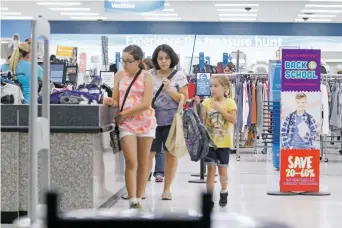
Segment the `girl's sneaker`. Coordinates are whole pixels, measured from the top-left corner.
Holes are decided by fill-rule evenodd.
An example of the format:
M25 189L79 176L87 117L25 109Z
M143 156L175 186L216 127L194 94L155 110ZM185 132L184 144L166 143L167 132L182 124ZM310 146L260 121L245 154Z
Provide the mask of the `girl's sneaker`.
M139 202L135 202L130 204L130 209L141 209L141 206Z
M155 182L163 182L163 178L164 180L163 176L159 175L156 175L155 180Z
M228 198L227 200L228 194L228 192L227 192L222 193L221 191L220 196L219 204L221 207L225 207L227 204Z

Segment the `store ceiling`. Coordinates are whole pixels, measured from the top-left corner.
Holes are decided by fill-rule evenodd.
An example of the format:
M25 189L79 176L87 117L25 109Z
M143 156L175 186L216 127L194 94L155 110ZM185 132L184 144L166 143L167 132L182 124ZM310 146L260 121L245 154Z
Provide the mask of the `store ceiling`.
M193 0L167 0L165 10L148 14L116 13L112 13L104 12L104 5L103 0L74 0L70 1L60 0L61 1L48 0L35 1L29 0L24 1L8 0L2 0L0 13L3 20L8 19L16 20L21 19L31 19L34 17L42 16L49 20L95 20L100 19L112 21L195 21L207 22L224 21L252 22L256 21L261 22L305 22L302 18L307 18L307 22L342 23L342 1L334 0L327 1L321 0L292 1L292 0L283 1L277 0L267 1L245 0L229 1L201 0L197 1ZM250 11L245 10L246 7L251 7ZM226 4L236 4L234 5L224 5Z

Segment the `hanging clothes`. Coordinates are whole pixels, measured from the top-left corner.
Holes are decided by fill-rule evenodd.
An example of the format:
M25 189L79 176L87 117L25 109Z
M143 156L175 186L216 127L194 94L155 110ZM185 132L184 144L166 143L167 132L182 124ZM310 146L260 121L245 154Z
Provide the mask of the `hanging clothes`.
M24 99L24 97L20 87L14 84L7 83L1 86L1 103L4 104L22 104Z
M321 88L322 106L322 110L323 114L321 124L322 122L321 130L322 128L321 133L325 135L329 133L329 115L330 117L329 110L329 102L327 86L323 84L321 84Z

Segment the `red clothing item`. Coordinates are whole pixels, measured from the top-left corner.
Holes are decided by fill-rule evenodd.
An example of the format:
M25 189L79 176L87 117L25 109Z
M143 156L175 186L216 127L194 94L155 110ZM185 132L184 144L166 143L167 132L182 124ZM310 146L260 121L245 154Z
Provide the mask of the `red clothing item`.
M190 99L194 97L196 93L196 84L194 83L189 83L188 86L188 99Z

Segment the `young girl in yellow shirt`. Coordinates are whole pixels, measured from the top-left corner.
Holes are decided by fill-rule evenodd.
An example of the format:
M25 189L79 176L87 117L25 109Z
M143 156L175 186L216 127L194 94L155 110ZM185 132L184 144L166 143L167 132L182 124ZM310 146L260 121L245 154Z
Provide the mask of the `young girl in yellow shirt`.
M213 193L215 180L216 168L217 166L218 168L221 186L219 205L224 208L227 204L228 192L228 181L227 168L229 163L230 149L233 145L232 128L237 119L236 115L237 107L235 101L232 99L225 97L225 93L228 91L229 85L228 79L224 76L213 76L211 79L211 98L208 98L203 101L202 106L204 109L203 116L204 114L204 123L210 139L209 152L205 159L205 163L207 164L207 190L209 193ZM212 207L214 206L214 202L212 202Z

